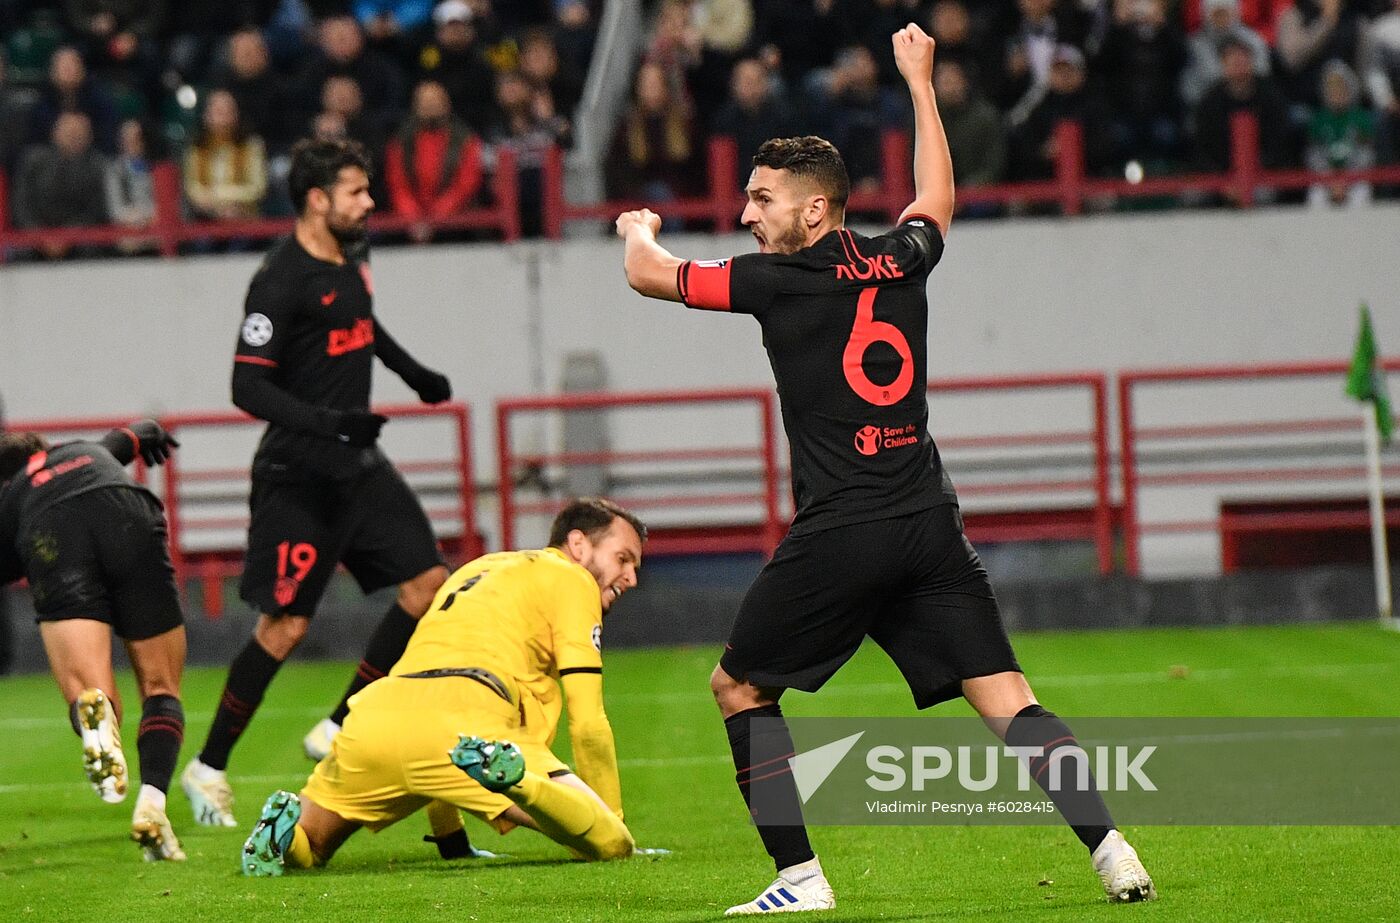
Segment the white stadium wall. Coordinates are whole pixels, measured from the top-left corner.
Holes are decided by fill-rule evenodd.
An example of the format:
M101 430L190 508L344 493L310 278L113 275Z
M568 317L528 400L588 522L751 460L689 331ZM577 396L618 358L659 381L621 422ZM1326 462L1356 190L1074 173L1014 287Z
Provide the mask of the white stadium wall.
M1400 206L1320 213L1296 209L963 223L955 227L943 261L931 278L930 373L933 377L1341 358L1351 349L1358 300L1371 302L1381 345L1400 353ZM612 389L698 388L771 384L755 322L645 301L625 288L617 241L601 238L552 243L386 248L375 254L376 310L395 336L426 363L442 369L478 413L475 441L478 480L493 481L495 442L490 413L495 398L557 390L565 355L578 349L601 353ZM0 391L13 418L199 411L227 408L230 357L256 255L0 266ZM987 414L1046 427L1045 408L1008 401L951 401L935 406L936 431L987 425ZM1145 547L1148 573L1210 570L1219 553L1210 539L1181 539ZM681 255L717 258L752 249L749 238L676 235L666 241ZM1337 413L1339 387L1287 395L1290 411ZM1166 405L1163 418L1195 419L1245 397L1216 396L1207 409L1196 394ZM391 373L379 370L376 400L408 400L413 396ZM1179 494L1160 501L1208 515L1216 496ZM694 433L694 416L679 425Z

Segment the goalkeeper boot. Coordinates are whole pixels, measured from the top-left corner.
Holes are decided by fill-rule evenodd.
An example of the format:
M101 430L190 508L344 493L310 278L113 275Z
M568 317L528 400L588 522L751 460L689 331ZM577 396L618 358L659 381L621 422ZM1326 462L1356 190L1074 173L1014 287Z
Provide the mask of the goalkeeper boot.
M312 760L318 762L330 754L335 737L340 733L341 726L329 718L325 718L316 724L304 737L302 742L305 755Z
M525 763L523 755L515 745L507 741L487 741L478 737L461 735L458 743L449 754L451 761L471 778L489 790L495 792L502 792L520 782L524 775Z
M159 793L154 796L149 795L154 790L147 786L139 794L132 820L131 837L141 848L145 861L184 861L186 856L171 826L162 803L158 803Z
M195 758L188 763L181 776L181 785L191 805L195 819L199 824L209 826L236 827L236 821L232 813L234 796L225 771L212 768Z
M1152 900L1157 896L1153 882L1143 866L1136 852L1117 830L1111 830L1092 854L1092 863L1103 885L1109 901L1116 903Z
M100 689L90 688L82 691L75 702L75 706L83 750L83 766L88 779L103 801L109 803L118 803L124 800L128 786L127 766L122 749L119 729L111 702Z
M747 903L728 908L724 915L729 916L829 910L835 908L835 898L833 890L820 868L818 860L814 859L781 871L778 878L753 900ZM800 883L791 879L801 876Z
M283 875L285 867L285 854L291 843L302 811L297 793L281 790L268 797L258 821L243 847L241 859L241 868L244 875L251 877L271 877Z

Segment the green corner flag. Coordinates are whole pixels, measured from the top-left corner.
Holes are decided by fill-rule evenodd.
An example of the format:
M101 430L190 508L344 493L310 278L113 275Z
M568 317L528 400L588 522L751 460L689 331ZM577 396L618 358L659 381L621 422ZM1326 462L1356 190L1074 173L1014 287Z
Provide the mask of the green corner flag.
M1363 303L1360 308L1360 325L1345 389L1345 393L1358 400L1373 403L1379 432L1383 443L1389 444L1393 434L1394 416L1388 396L1383 370L1380 363L1368 306Z

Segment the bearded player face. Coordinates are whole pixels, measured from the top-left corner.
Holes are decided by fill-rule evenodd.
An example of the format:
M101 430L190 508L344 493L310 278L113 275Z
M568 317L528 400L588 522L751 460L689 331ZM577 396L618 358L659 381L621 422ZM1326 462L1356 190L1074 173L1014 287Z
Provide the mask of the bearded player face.
M368 217L375 204L369 193L369 177L360 167L346 166L339 171L335 184L326 190L327 208L325 217L328 229L341 245L358 243L366 237Z
M791 254L806 246L809 229L808 220L812 214L814 199L822 198L813 192L809 185L800 180L789 171L761 166L754 168L746 190L749 200L740 220L753 234L759 246L759 252Z

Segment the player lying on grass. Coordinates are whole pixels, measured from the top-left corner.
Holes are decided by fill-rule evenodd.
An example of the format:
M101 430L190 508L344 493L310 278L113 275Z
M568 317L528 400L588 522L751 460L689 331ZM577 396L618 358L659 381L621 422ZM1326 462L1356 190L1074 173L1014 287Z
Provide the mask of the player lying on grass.
M120 803L128 792L128 773L120 739L121 709L111 659L111 634L124 639L143 703L137 741L142 785L133 812L131 834L148 861L186 859L166 815L166 795L183 737L184 717L179 695L186 648L185 630L167 544L167 531L162 507L154 495L131 479L123 467L139 455L148 466L162 463L177 443L155 421L145 420L109 432L99 441L72 441L50 446L38 433L14 432L0 435L0 585L27 577L45 650L74 728L82 741L84 770L103 802Z
M745 596L711 685L729 736L740 790L779 875L755 900L729 908L732 915L834 908L834 893L802 827L786 821L801 810L788 759L794 750L778 701L787 688L816 692L869 636L896 661L921 709L962 695L1008 745L1042 749L1029 768L1043 785L1053 750L1078 746L1065 723L1038 704L1013 655L985 569L963 533L956 497L929 432L926 394L928 327L927 278L941 256L954 205L953 165L931 87L934 41L912 23L892 36L893 57L910 90L915 114L915 198L893 231L871 238L843 228L850 181L838 150L821 138L774 139L763 144L755 159L742 220L758 241L759 253L705 262L679 260L655 241L662 220L648 209L623 213L617 220L628 283L641 294L702 309L751 314L759 321L776 380L791 453L797 512L788 534ZM1154 885L1093 788L1087 792L1048 792L1085 846L1110 900L1133 901L1155 897Z
M252 876L280 875L286 867L303 868L324 864L359 827L380 830L426 806L437 842L465 842L460 808L505 833L519 825L538 829L582 859L612 859L634 854L634 841L624 822L612 729L602 706L601 616L637 579L646 529L633 514L603 499L580 499L569 504L554 520L547 549L492 553L467 564L448 579L389 675L354 695L346 721L327 758L320 762L300 794L280 790L270 796L242 852L242 870ZM577 776L549 750L562 708L560 687L567 702Z

